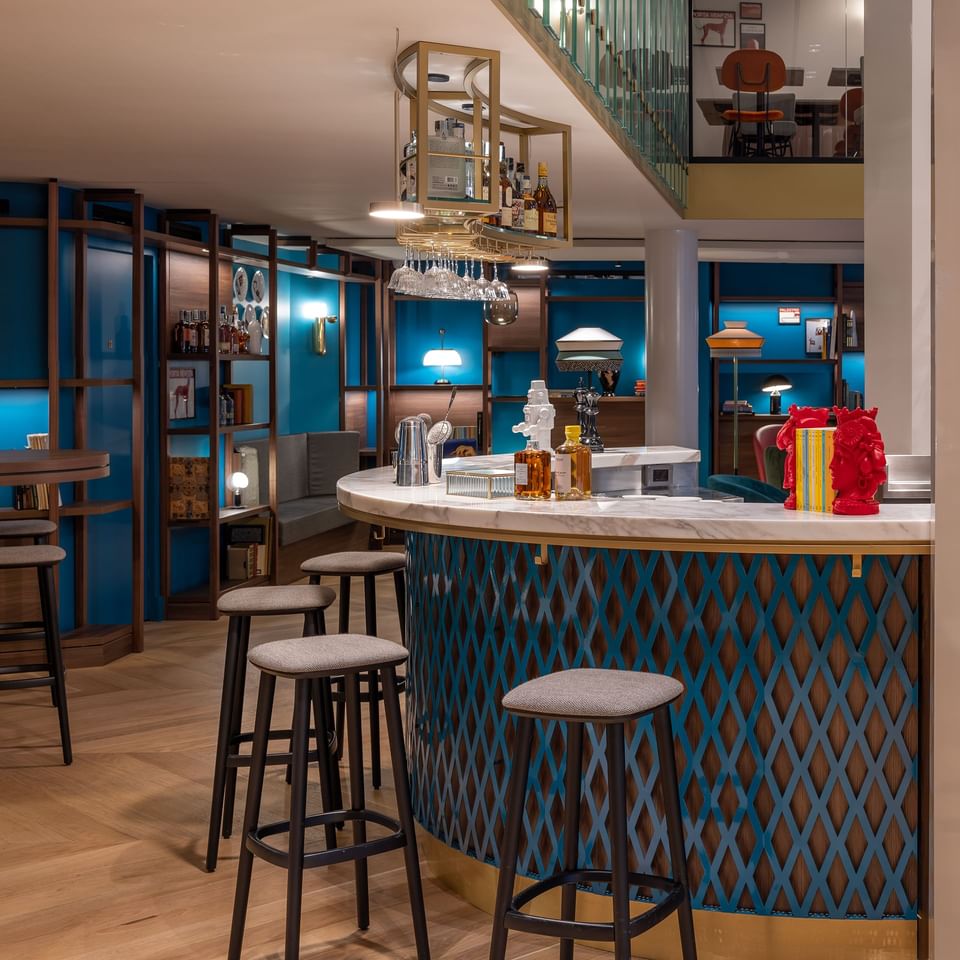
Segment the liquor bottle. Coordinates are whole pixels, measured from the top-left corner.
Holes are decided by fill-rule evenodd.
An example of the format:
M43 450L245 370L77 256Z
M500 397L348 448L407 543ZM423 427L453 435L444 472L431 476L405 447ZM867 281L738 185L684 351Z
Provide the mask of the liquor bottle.
M416 130L411 130L410 141L403 147L403 162L401 166L401 190L400 199L404 201L408 200L415 201L417 196L416 178L417 160L416 156L417 150L417 135Z
M190 352L195 353L199 352L200 346L200 312L198 308L191 311L190 332Z
M178 314L178 319L173 328L172 335L172 352L177 353L184 353L184 338L185 334L184 327L184 311L180 310Z
M542 235L549 236L557 236L557 205L548 185L548 164L540 162L538 166L538 185L534 195L536 201L538 214L538 225L537 232Z
M525 164L522 162L518 162L516 166L514 180L514 195L522 197L522 192L523 180L525 176Z
M578 500L589 499L591 495L591 464L592 456L590 448L580 442L581 429L579 425L570 425L565 427L565 442L556 449L553 466L554 470L555 494L557 500Z
M233 312L232 321L230 325L230 354L239 354L240 339L239 322L239 314L236 306Z
M210 349L210 324L208 320L207 310L200 311L199 336L199 351L205 353L209 353Z
M540 449L538 442L532 437L528 437L526 449L516 452L514 457L515 471L515 497L524 500L549 500L551 495L551 459L549 451Z
M521 229L527 232L537 233L539 226L539 214L536 200L532 191L529 177L524 177L523 186L523 215Z
M218 352L223 353L229 353L230 349L230 342L229 325L226 313L226 307L221 303L218 320Z
M524 163L517 163L517 173L514 181L512 213L511 221L506 225L518 230L523 230L523 193Z
M249 353L249 346L250 336L248 328L247 311L244 309L244 315L239 324L239 353L244 354Z
M500 213L499 222L501 226L510 228L512 224L513 208L513 186L509 176L508 167L508 162L502 162L500 166Z

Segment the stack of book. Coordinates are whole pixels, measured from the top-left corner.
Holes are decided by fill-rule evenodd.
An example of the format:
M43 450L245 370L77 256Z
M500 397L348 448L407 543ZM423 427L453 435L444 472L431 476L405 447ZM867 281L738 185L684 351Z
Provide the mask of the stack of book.
M41 510L45 511L50 509L50 493L48 484L40 485L24 485L16 486L14 492L14 507L18 510ZM34 450L49 450L49 433L44 433L26 434L27 448Z
M230 395L234 406L233 424L254 423L253 392L253 386L249 384L224 384L221 389Z
M723 413L731 414L735 412L742 414L753 414L753 409L749 401L745 400L733 401L735 400L726 400L723 404Z
M222 574L225 579L232 581L246 580L253 577L269 575L271 567L270 547L272 518L268 517L255 517L245 521L225 524L223 528L224 548L224 567Z

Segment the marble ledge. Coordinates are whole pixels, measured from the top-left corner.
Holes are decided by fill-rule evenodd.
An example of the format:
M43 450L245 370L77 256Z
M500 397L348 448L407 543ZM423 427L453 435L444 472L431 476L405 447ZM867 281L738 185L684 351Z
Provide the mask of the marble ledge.
M621 541L626 548L632 542L699 542L716 551L724 542L768 547L775 554L780 546L809 547L806 552L816 552L817 545L837 549L862 547L864 552L895 553L899 545L907 552L926 552L933 538L933 505L884 503L878 515L867 517L846 517L786 511L780 505L712 501L595 499L577 502L527 502L502 497L491 500L447 495L444 483L422 487L397 487L392 468L379 468L349 475L338 482L337 497L344 511L403 529L442 533L446 526L452 535L475 535L487 539L514 538L532 542L553 537L563 542ZM490 458L475 458L476 467Z

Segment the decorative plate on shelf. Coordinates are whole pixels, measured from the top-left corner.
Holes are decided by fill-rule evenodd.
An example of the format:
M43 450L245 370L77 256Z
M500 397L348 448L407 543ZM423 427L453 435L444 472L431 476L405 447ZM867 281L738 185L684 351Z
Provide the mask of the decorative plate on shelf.
M266 297L267 291L266 281L262 271L258 270L253 274L251 285L251 290L253 298L257 303L262 303Z
M270 310L269 306L265 305L261 308L260 318L260 322L262 330L262 335L264 339L269 339L269 326Z
M233 280L233 291L235 300L244 301L246 298L248 287L248 279L245 269L241 267L235 272Z
M257 320L256 306L252 303L248 303L245 307L243 315L243 323L247 326L256 322Z

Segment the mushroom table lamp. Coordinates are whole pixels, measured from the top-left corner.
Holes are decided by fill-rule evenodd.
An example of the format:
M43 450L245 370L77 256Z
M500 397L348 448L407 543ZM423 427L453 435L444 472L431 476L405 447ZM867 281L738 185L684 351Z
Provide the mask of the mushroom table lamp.
M462 367L462 359L458 351L444 347L445 330L441 328L439 332L440 338L440 348L428 350L423 357L423 367L440 367L440 377L434 381L435 385L450 385L450 380L446 378L445 371L447 367Z
M767 378L762 386L762 392L769 394L770 398L770 415L781 415L781 394L786 391L792 389L792 383L782 375L776 374Z

